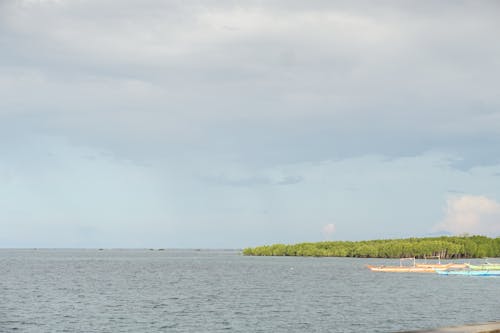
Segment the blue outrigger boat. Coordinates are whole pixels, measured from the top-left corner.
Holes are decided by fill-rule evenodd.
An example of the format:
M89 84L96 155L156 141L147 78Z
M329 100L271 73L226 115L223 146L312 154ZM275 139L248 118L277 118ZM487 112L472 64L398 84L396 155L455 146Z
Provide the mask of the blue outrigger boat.
M436 272L441 275L458 275L479 276L500 276L500 270L472 270L468 269L460 270L441 270L437 269Z

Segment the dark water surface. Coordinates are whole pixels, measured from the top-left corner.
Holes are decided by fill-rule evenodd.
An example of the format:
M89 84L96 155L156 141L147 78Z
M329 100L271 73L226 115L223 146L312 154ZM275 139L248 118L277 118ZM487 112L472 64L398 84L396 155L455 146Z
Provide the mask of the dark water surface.
M363 267L368 263L388 263L392 261L342 258L242 257L237 251L123 250L0 250L0 332L299 332L386 332L500 320L500 278L457 276L440 276L432 274L403 274L373 273Z

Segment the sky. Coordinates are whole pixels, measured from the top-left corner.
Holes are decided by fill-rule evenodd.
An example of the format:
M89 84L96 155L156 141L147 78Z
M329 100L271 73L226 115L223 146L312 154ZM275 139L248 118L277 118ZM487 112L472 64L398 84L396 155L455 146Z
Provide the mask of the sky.
M333 240L353 240L471 234L500 237L500 19L500 4L496 1L420 1L172 0L1 0L0 5L0 247L99 248L240 248L265 244Z

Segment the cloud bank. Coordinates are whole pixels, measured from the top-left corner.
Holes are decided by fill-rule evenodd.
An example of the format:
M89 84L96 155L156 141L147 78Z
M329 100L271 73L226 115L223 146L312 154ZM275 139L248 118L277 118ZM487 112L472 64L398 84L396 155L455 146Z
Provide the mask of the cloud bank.
M424 233L440 218L442 198L449 193L484 193L487 198L500 198L500 153L500 83L499 2L443 1L319 1L279 0L274 1L192 0L84 0L4 0L0 2L0 202L1 246L30 246L56 243L62 246L150 246L153 240L162 247L238 246L274 242L290 242L319 239L322 221L336 221L338 239L351 239L412 236ZM482 224L488 214L475 212ZM416 212L415 201L427 208Z
M500 74L498 37L500 6L495 2L462 2L444 1L432 5L419 2L386 2L375 5L370 2L319 1L305 4L300 1L246 2L222 1L83 1L7 1L0 3L0 35L4 52L0 55L0 84L3 94L0 104L0 129L6 131L14 127L30 134L41 133L65 137L75 144L91 145L134 160L152 159L160 152L167 156L184 151L200 160L207 157L271 166L290 163L322 161L377 154L393 157L419 155L432 149L458 156L454 165L466 169L476 165L492 165L500 161L495 149L500 143L500 98L497 92Z

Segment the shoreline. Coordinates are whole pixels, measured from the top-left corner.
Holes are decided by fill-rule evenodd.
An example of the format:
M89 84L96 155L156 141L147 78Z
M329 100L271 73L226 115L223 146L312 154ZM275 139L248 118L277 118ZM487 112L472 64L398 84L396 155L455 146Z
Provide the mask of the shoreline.
M457 326L444 327L440 328L425 330L402 331L398 333L439 333L439 332L443 333L447 332L462 333L500 333L500 321L492 321L492 322L473 324L468 324Z
M421 237L390 239L379 239L359 241L332 241L306 242L294 244L276 244L245 248L242 253L249 256L281 256L336 257L379 258L381 259L414 257L418 259L426 259L437 258L449 260L466 260L474 258L489 258L500 257L500 237L492 238L484 236L475 235L473 236L457 236Z

